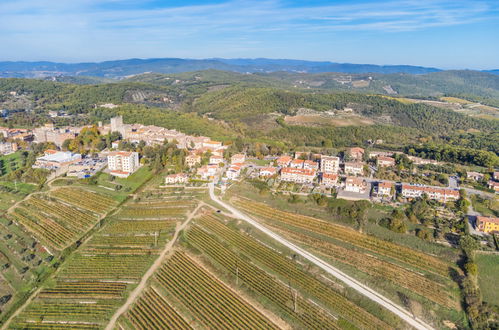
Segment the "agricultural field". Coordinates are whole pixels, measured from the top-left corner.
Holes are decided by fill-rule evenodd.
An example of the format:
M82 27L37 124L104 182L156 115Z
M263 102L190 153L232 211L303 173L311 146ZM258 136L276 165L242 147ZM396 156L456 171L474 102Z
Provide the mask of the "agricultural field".
M482 295L485 302L496 305L499 305L499 293L497 289L497 277L499 273L499 256L495 254L486 254L476 253L475 260L478 266L478 280Z
M130 292L139 282L144 274L157 258L160 253L171 239L177 225L186 219L187 214L193 210L196 206L191 197L178 199L173 199L163 207L159 204L151 207L159 198L167 200L171 197L171 191L165 190L155 196L145 193L150 188L146 186L118 209L99 222L95 232L73 253L69 256L63 265L46 284L33 300L11 323L11 328L39 328L62 327L69 322L73 328L103 329L118 307L123 303ZM90 192L82 198L77 199L80 204L71 206L85 211L86 214L95 214L108 211L116 202L110 198L94 193ZM51 197L69 205L80 188L72 187L58 188L50 193Z
M211 328L215 329L232 328L277 329L275 325L257 310L245 301L229 288L209 273L183 252L175 252L157 272L150 288L146 290L136 303L119 322L119 327L130 329L173 328L187 329L192 327L197 328Z
M460 312L458 287L451 279L451 274L459 271L452 264L428 254L400 245L358 232L352 229L323 220L273 209L264 204L245 199L233 200L233 204L243 211L249 214L283 236L299 244L335 265L339 268L383 292L402 305L408 305L408 300L412 305L429 306L433 309L437 309L450 318L458 318ZM431 320L431 313L418 307L421 316Z
M187 233L187 244L204 255L232 281L238 281L258 298L259 302L298 328L339 328L350 327L387 329L391 326L351 301L327 283L302 268L304 265L297 263L275 249L222 223L220 218L210 215L205 215L195 220L195 224ZM395 326L398 321L394 318L388 317L389 321Z

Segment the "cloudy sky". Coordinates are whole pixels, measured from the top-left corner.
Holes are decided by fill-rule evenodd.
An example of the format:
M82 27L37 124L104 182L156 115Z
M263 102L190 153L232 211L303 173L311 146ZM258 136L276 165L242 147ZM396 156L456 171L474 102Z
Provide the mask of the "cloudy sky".
M252 58L256 57L325 60L336 62L386 64L407 64L450 68L499 69L499 0L429 0L329 1L317 0L301 1L283 0L185 1L157 0L0 0L0 60L45 60L69 62L99 61L112 59L166 57L199 58L223 57L228 58Z

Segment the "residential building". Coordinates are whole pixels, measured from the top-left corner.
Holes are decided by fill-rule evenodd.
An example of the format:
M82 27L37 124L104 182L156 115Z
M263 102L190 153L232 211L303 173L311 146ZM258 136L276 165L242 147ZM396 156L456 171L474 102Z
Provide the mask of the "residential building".
M345 185L345 191L359 193L364 193L366 190L367 184L365 180L361 178L350 176L346 178Z
M499 171L495 171L493 174L493 178L495 181L499 181Z
M207 180L214 176L217 172L219 168L219 166L217 165L205 165L197 169L197 175L201 177L203 180Z
M11 154L17 151L18 150L18 146L17 143L11 142L1 142L0 145L0 154L2 155L6 155Z
M276 160L277 166L282 167L288 167L292 160L292 158L290 156L284 155L282 156L281 156Z
M415 165L419 165L434 164L436 165L440 163L439 162L435 160L430 159L426 159L414 156L407 156L408 159L412 161Z
M349 148L347 151L347 155L348 155L350 159L358 161L364 160L363 159L365 151L363 148L355 147L353 148Z
M281 180L286 181L288 181L298 183L313 183L314 180L316 175L316 171L315 170L305 169L300 169L296 168L286 167L281 170Z
M485 233L499 233L499 218L495 217L490 217L478 216L476 219L476 228L480 231L484 232Z
M127 177L131 174L135 172L140 166L138 153L136 152L118 151L114 151L109 153L107 157L108 163L108 167L111 174L120 177Z
M193 149L199 149L203 148L203 143L211 141L211 139L207 137L202 136L196 137L193 136L188 138L188 142L187 147Z
M262 167L264 168L260 168L259 172L259 176L262 177L270 177L276 174L277 172L277 168L273 167Z
M306 161L299 159L294 159L289 163L289 167L294 168L300 169L304 168L304 162Z
M210 155L209 163L212 164L219 164L224 162L224 158L222 156L212 155L211 157Z
M427 198L443 202L454 201L459 199L460 195L458 190L447 188L440 188L418 185L402 184L402 188L401 193L404 198L413 198L422 197L424 193L429 197Z
M168 184L186 183L188 180L188 175L184 173L177 173L175 174L171 174L165 177L165 183Z
M468 181L469 180L479 181L483 180L484 176L484 174L477 172L476 172L471 171L466 173Z
M44 156L37 158L35 163L33 166L34 168L57 169L63 167L69 166L69 165L80 161L82 158L80 154L75 154L70 152L66 152L54 150L47 150L44 152Z
M242 168L242 164L240 163L235 163L230 166L226 173L226 177L229 179L233 180L239 177Z
M321 183L327 187L331 187L337 185L338 181L338 174L330 173L323 173L321 177Z
M303 168L306 169L312 169L317 171L319 168L319 163L316 162L311 160L304 160L303 164Z
M377 165L380 167L391 167L395 166L395 159L391 157L383 156L378 156L377 159Z
M329 174L334 173L338 173L340 165L340 159L339 157L329 156L324 156L324 154L321 158L321 170L323 173L327 173Z
M388 157L392 157L394 154L394 152L384 151L373 151L369 152L369 158L378 158L380 156Z
M489 182L488 180L488 188L494 190L495 193L499 193L499 182L490 180Z
M376 190L376 195L377 193L378 197L391 197L393 194L393 183L384 181L386 182L378 182Z
M364 164L360 162L348 162L344 164L344 170L345 174L350 175L359 175L359 176L363 175L364 169Z
M236 154L231 157L231 164L240 163L244 163L245 161L245 155L243 154Z
M211 140L209 141L203 142L203 147L205 147L211 150L215 150L220 148L222 147L222 143L217 141L213 141Z
M196 165L201 163L201 156L196 154L188 154L185 159L185 163L186 163L188 167L193 167Z

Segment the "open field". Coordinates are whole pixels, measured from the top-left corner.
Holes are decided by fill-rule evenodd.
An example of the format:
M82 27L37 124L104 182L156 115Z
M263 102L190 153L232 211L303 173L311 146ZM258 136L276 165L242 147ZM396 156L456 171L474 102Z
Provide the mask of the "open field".
M478 278L479 284L484 301L491 304L499 305L499 292L497 289L497 277L499 273L499 255L495 254L485 254L477 253L475 257L478 268Z

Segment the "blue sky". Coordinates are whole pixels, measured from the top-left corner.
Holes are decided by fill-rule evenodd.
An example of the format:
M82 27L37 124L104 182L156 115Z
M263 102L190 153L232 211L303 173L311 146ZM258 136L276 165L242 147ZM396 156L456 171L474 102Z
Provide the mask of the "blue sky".
M252 0L214 1L187 0L183 1L157 0L0 0L0 60L46 60L68 62L95 61L130 58L174 57L191 58L253 58L257 57L326 60L336 62L386 64L407 64L450 68L499 69L499 0L430 0L330 1Z

